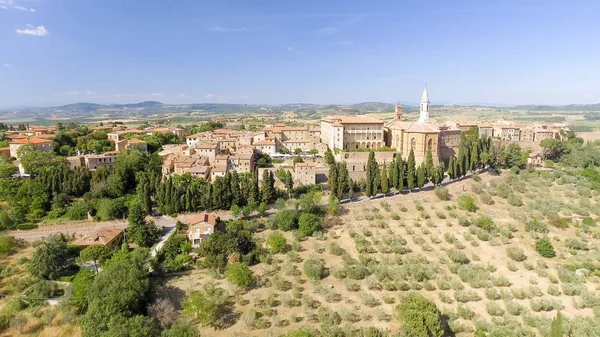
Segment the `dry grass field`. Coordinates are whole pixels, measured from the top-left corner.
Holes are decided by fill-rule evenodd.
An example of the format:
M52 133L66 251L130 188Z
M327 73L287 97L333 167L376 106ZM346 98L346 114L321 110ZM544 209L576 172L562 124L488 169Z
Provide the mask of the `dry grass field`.
M499 177L487 174L448 185L450 200L440 200L434 191L416 192L384 199L364 201L343 206L339 221L319 234L299 242L288 232L284 231L290 250L252 267L256 285L248 291L239 290L214 273L197 269L188 274L166 280L170 295L178 299L209 284L224 289L233 301L232 324L221 330L201 327L201 336L275 336L303 327L313 327L322 331L344 331L346 337L361 327L376 327L394 332L400 327L393 312L399 298L409 291L416 291L436 302L456 335L471 336L476 329L499 333L522 334L548 336L551 321L559 308L567 319L566 325L575 331L574 336L594 336L600 317L591 308L600 305L599 259L600 232L593 222L600 215L599 195L584 181L558 171L522 172L518 175L505 172ZM327 271L323 280L310 280L304 270L305 262L314 259L323 261ZM537 240L547 236L556 252L555 258L544 258L534 248ZM462 195L470 195L478 210L471 212L456 207ZM265 230L257 235L264 240L272 231Z

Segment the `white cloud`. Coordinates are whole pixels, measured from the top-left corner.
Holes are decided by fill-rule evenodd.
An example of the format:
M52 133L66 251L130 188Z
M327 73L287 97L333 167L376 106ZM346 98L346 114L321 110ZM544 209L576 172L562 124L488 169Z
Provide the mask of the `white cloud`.
M10 9L24 11L36 12L34 8L28 8L23 6L17 5L17 1L13 0L0 0L0 9Z
M41 36L45 36L49 34L49 31L43 26L44 25L35 27L33 26L28 24L26 29L18 29L15 31L19 34L24 35Z
M288 46L290 47L287 47L287 51L290 52L294 52L295 50L296 49L292 46Z
M67 92L59 93L59 95L68 96L75 96L80 95L80 92L74 91L71 91Z
M98 93L96 92L90 91L86 91L86 94L89 95L98 95Z
M10 67L10 63L3 63L3 67Z
M210 27L209 26L208 30L214 32L219 32L223 33L228 32L243 32L249 30L245 27L231 28L224 27L219 25L214 25Z
M152 93L151 96L156 97L162 97L162 94L160 93Z

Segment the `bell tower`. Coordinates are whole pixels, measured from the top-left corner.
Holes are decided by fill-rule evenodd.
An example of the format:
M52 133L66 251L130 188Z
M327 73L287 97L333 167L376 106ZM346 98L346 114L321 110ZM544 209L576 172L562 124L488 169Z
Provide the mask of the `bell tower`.
M403 115L402 106L399 104L395 106L395 119L399 121L403 120L402 119L402 113Z
M428 121L430 117L430 102L427 87L425 87L421 98L420 109L420 117L418 122L423 123Z

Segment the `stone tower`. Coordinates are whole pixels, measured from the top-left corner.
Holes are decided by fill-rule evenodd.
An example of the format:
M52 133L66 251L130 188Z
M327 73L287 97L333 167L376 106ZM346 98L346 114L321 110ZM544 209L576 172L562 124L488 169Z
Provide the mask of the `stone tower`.
M430 101L429 99L427 87L425 87L421 98L420 109L420 117L418 121L420 123L424 123L429 121L430 115Z

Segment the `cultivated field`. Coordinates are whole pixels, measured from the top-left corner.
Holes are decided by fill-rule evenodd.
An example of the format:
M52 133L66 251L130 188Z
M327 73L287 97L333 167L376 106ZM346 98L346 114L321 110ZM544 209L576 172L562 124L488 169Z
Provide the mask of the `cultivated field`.
M551 320L559 309L568 320L578 317L577 325L571 325L583 335L593 335L600 319L591 308L600 304L599 260L600 232L594 223L600 212L599 197L584 180L564 175L561 171L523 172L518 175L506 172L499 176L484 175L448 185L450 200L441 200L433 190L345 205L338 220L327 221L331 227L310 238L297 242L289 231L285 233L290 250L252 267L256 285L248 291L240 291L216 274L196 269L189 274L166 279L167 289L163 294L180 302L184 295L209 285L223 288L231 297L233 308L229 322L220 331L209 327L200 328L202 336L274 336L303 327L313 327L325 331L334 328L349 332L362 327L377 327L395 332L399 326L393 312L399 298L409 291L416 291L436 302L456 335L471 336L476 328L518 336L520 327L536 335L548 335ZM322 280L310 280L304 271L305 262L313 259L322 260L328 269ZM556 257L544 258L535 248L537 239L548 238L556 253ZM477 208L474 213L459 208L465 204L462 195L471 195ZM273 231L266 229L258 235L264 239Z

